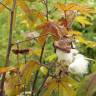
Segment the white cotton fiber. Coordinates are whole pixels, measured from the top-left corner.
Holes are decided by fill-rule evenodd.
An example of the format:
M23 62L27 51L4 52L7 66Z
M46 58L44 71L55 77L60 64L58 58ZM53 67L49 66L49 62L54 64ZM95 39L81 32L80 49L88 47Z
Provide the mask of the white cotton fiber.
M74 62L70 64L68 69L69 71L70 72L74 74L83 75L88 73L88 61L84 58L86 57L81 54L77 54L74 59Z
M58 62L62 61L63 60L67 63L65 64L69 64L68 65L72 63L74 59L74 57L77 53L78 55L78 50L74 49L71 49L70 53L66 53L63 51L58 49L57 48L56 53L58 57Z

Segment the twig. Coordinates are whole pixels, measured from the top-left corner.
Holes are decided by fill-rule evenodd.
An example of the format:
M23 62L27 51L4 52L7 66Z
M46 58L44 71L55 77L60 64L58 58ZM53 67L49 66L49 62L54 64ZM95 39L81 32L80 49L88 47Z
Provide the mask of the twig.
M49 18L48 13L49 15L48 10L48 0L43 0L46 8L46 17L48 22ZM46 39L44 43L45 44L43 44L41 53L40 60L40 64L42 62L43 52L44 54L44 50L46 43Z
M30 41L33 39L34 39L44 36L48 35L48 33L35 37L25 40L19 42L13 43L12 42L12 46L18 44Z
M46 14L47 22L49 20L48 13L48 0L44 0L44 2L46 9ZM45 44L43 44L41 53L40 58L40 63L42 63L42 60L45 47L46 43L46 39L44 43ZM44 79L44 81L39 89L37 93L37 96L38 96L41 91L42 88L46 80L46 78L49 76L45 76L47 77ZM49 71L48 74L49 75Z
M17 62L18 70L20 66L19 65L19 54L17 54ZM19 44L15 44L17 45L17 49L19 50Z
M46 10L46 14L47 22L49 20L49 16L48 5L48 0L45 0L45 4Z
M11 13L10 20L10 28L8 41L8 45L7 52L6 56L5 67L9 65L9 60L11 49L12 38L13 24L14 12L16 5L16 0L13 1L13 5L10 15ZM2 77L1 83L0 86L1 90L0 91L0 96L3 96L4 84L6 73L4 73Z
M9 8L1 2L0 3L1 5L5 7L8 11L11 11L11 9Z
M42 61L43 55L46 42L46 39L42 47L40 58L40 64Z
M35 86L39 72L39 70L37 70L34 81L31 92L31 96L33 96ZM41 64L42 60L42 59L45 47L46 43L46 39L44 43L45 44L43 44L41 52L40 58L39 62L40 61ZM49 18L48 15L48 0L45 1L45 0L44 1L44 2L46 9L46 14L47 22ZM43 85L42 83L42 85L41 88ZM39 90L41 90L40 88Z
M39 95L47 79L49 75L49 72L48 72L45 78L44 79L44 80L37 93L36 96L40 96Z
M33 96L34 92L35 86L37 79L39 71L38 69L35 75L35 78L34 79L32 88L31 92L31 96Z

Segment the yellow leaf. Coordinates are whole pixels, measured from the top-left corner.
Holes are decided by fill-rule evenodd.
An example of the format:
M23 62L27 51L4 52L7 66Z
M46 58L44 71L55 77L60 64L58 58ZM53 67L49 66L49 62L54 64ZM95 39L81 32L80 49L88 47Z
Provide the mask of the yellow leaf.
M76 42L83 43L87 42L86 41L83 37L79 36L76 36L75 38Z
M51 79L50 82L47 83L47 85L48 85L46 90L42 96L51 96L51 95L53 91L56 87L56 79Z
M41 49L37 49L33 50L34 49L29 49L29 54L32 55L40 56L41 52Z
M96 42L92 41L90 41L86 39L85 38L80 36L76 36L75 38L76 42L78 42L82 44L85 44L87 47L94 48L96 47Z
M86 26L84 25L91 25L93 24L89 21L88 20L86 17L82 16L77 16L75 19L75 21L79 23L84 27Z
M81 32L73 30L69 31L68 30L68 34L72 36L81 36L83 34Z
M17 0L16 4L17 2L17 6L18 6L27 14L31 14L31 11L25 2L26 1L21 0Z
M63 94L67 94L65 96L76 96L76 94L73 88L72 88L70 84L67 83L62 81L60 84L61 84L63 91ZM64 96L64 95L63 95Z
M40 67L39 63L35 61L29 61L31 62L27 62L27 64L23 65L23 68L21 69L22 81L24 82L28 82L30 80L32 72L33 72L39 69Z
M70 3L66 4L58 3L57 5L56 3L56 8L57 8L64 11L74 10L75 12L75 10L80 12L81 13L87 15L84 13L88 13L86 14L90 13L94 13L94 10L93 9L86 6L82 6L78 4L74 3Z
M16 96L20 93L21 89L21 87L19 83L20 83L19 80L18 76L17 75L15 76L6 77L5 84L4 85L5 95L8 96Z
M17 69L14 67L4 67L0 68L0 74L3 73L10 71L15 71Z
M54 78L50 77L48 78L45 84L47 85L47 88L44 93L43 96L51 96L51 95L53 91L54 90L57 94L58 92L59 96L76 96L73 86L75 83L77 86L77 82L67 76L62 77L64 78L57 79L59 78Z

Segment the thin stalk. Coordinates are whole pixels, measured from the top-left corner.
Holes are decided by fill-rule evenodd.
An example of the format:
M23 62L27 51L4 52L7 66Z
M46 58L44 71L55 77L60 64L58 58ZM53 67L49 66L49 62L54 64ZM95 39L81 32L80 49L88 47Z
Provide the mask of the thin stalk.
M31 92L31 96L35 95L34 94L35 85L36 83L39 71L38 69L35 75L35 78L34 79L32 88Z
M25 42L32 41L30 40L35 39L43 36L47 36L48 34L49 33L45 34L35 37L31 38L27 40L25 40L15 43L12 44L12 46L17 44L21 44Z
M44 80L37 93L36 96L39 96L40 92L41 92L44 85L49 75L49 72L48 72L45 78L44 79Z
M35 78L33 84L31 92L31 96L33 96L34 91L36 82L38 77L39 71L38 69L35 75ZM46 9L46 16L47 22L49 20L48 11L48 0L44 0L44 2ZM46 43L46 39L44 43L45 44L43 44L41 52L40 58L39 62L40 61L41 64L42 62L42 60L43 56ZM42 85L41 88L43 85L42 83ZM42 89L38 89L40 90ZM39 92L40 92L41 91L39 91ZM37 94L37 96L38 96L38 95Z
M26 80L25 78L24 90L24 96L26 96ZM24 59L26 65L27 62L27 54L24 54Z
M45 47L46 41L46 39L42 47L40 58L40 64L42 61L43 55Z
M45 0L45 4L46 10L46 17L48 22L49 17L48 13L49 15L48 6L48 0Z
M47 22L49 19L48 13L49 14L48 10L49 12L48 7L48 0L44 0L44 2L46 10L46 16ZM42 60L43 56L46 43L46 39L44 43L45 44L43 44L41 53L40 58L40 63L42 63ZM49 75L49 71L41 86L38 91L36 96L39 96L39 92L40 93L43 86L46 80Z
M48 0L44 0L44 2L46 9L46 14L47 22L49 19L48 13L49 15L48 10ZM41 53L40 60L40 64L42 61L43 55L46 43L46 39L44 43L45 44L43 44Z
M19 54L17 54L17 62L18 70L20 66L19 65ZM19 44L17 42L16 46L17 44L17 48L19 51Z
M8 46L6 56L5 67L8 66L9 66L9 59L11 50L12 38L13 24L14 12L16 5L16 0L13 0L13 5L10 15L11 13L10 18L10 28L8 42ZM6 74L5 72L2 77L1 83L0 86L1 90L0 91L0 96L3 96L4 87L4 83Z

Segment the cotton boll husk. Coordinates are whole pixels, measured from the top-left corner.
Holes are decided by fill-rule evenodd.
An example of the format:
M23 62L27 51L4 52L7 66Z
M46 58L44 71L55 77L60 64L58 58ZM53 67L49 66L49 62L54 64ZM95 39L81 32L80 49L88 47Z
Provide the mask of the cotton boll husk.
M71 64L72 63L74 59L74 55L78 54L78 50L74 49L72 49L71 48L70 53L66 53L63 51L58 49L57 48L56 53L58 57L58 62L63 61L64 60L67 65Z
M68 69L69 71L70 72L74 74L83 75L88 73L88 64L89 62L84 58L86 57L81 54L77 54L74 59L73 63L70 64Z

